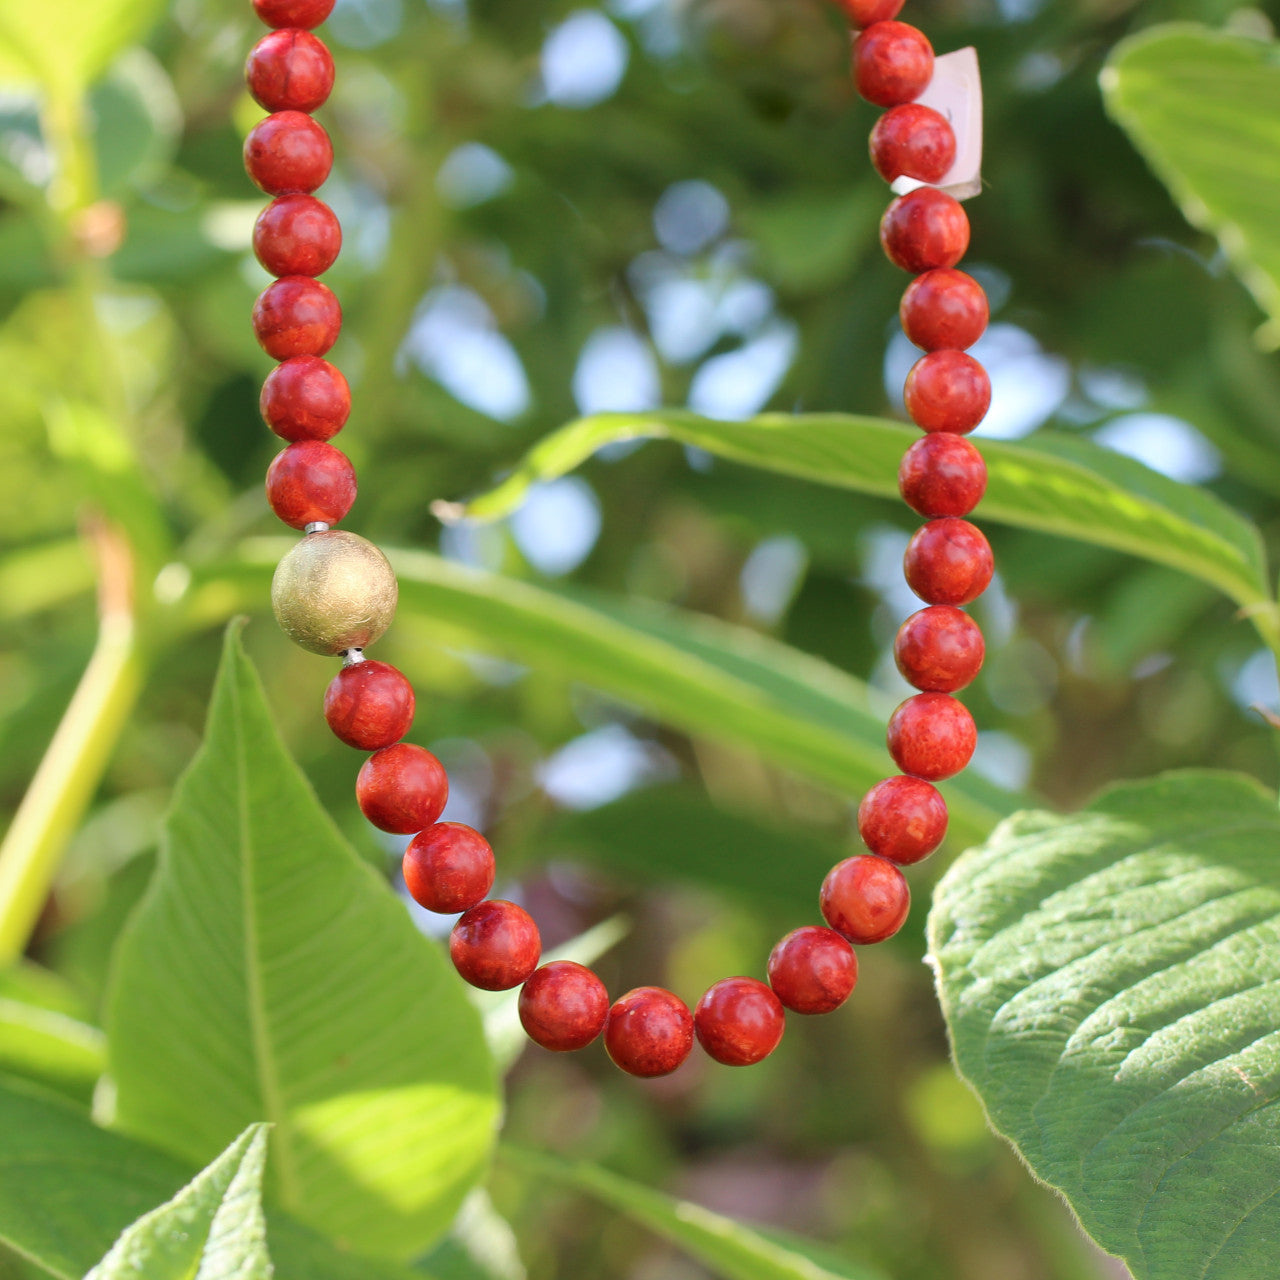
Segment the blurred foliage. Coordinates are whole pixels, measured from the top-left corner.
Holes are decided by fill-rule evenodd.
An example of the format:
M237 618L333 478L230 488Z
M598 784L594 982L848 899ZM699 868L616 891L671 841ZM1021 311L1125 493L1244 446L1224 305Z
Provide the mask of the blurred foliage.
M892 321L904 278L879 255L875 228L886 197L864 157L874 110L853 97L840 15L818 0L619 0L604 10L492 0L342 0L326 30L340 73L323 117L339 159L324 194L343 219L346 249L329 277L347 317L334 358L352 380L356 411L340 441L362 477L352 526L391 547L438 549L448 573L486 570L475 599L500 598L504 579L568 612L581 599L639 617L708 614L717 635L762 633L836 669L820 693L881 718L902 694L885 649L906 610L896 559L914 520L899 502L760 471L672 445L613 446L497 524L438 526L431 504L484 492L550 431L582 413L665 405L893 416L905 358ZM258 199L240 169L239 143L258 114L239 79L244 53L261 32L240 0L177 0L166 10L128 0L0 1L0 541L0 804L14 812L96 645L94 529L113 523L131 548L141 688L42 918L31 955L57 975L57 989L0 988L1 1069L38 1076L83 1103L100 1049L95 1033L111 946L148 880L162 801L197 747L224 621L241 608L285 738L357 851L390 875L394 853L360 820L349 791L354 761L318 727L329 664L292 651L267 619L261 570L244 540L274 532L259 480L278 442L260 425L255 396L267 367L247 320L265 277L247 250ZM975 43L985 68L987 195L973 204L972 264L991 293L996 323L985 354L1014 425L1132 445L1136 415L1158 415L1156 463L1191 453L1194 476L1278 543L1280 369L1255 339L1264 317L1215 244L1194 230L1103 108L1098 72L1120 39L1172 19L1266 36L1267 14L1223 0L916 0L909 14L941 50ZM527 1052L508 1077L506 1132L516 1143L591 1161L724 1214L807 1235L896 1280L1098 1280L1119 1274L984 1127L978 1105L950 1074L917 912L896 943L865 957L859 994L839 1019L791 1023L782 1052L747 1074L698 1064L651 1086L619 1078L595 1050L570 1062ZM455 817L485 826L552 946L625 909L634 930L600 965L611 989L664 980L689 1000L724 972L758 972L774 938L810 918L774 886L791 847L851 851L850 797L810 770L640 697L562 660L524 664L511 636L475 642L487 613L449 615L437 573L380 648L419 688L417 737L450 766ZM1075 808L1105 781L1212 762L1276 783L1273 735L1251 706L1277 703L1272 657L1230 602L1170 569L1033 530L992 528L1001 580L977 610L989 637L989 665L967 698L983 728L987 784ZM467 1211L437 1257L447 1275L696 1277L706 1273L634 1222L552 1179L498 1167L492 1201L514 1228L518 1262L469 1247ZM551 41L577 13L594 14L595 54L626 59L618 84L552 96ZM96 1248L193 1172L159 1158L150 1191L94 1218ZM78 1116L19 1092L4 1132L58 1133ZM10 1000L49 1012L9 1031ZM613 342L632 354L621 364L588 360ZM15 1255L0 1254L0 1278L31 1274ZM914 880L921 902L938 868Z

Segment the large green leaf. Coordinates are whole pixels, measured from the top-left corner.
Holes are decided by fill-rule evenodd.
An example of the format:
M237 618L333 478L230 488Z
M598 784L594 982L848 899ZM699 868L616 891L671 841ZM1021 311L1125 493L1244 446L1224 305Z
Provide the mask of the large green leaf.
M534 1181L569 1186L619 1211L674 1244L724 1280L883 1280L879 1273L831 1256L830 1250L775 1232L763 1233L696 1204L650 1189L592 1163L573 1162L511 1146L501 1147L502 1164Z
M1254 1280L1274 1273L1280 1214L1280 825L1274 796L1233 774L1185 773L1115 788L1078 816L1025 813L1000 826L986 845L962 855L939 884L929 926L941 997L959 1069L980 1094L994 1126L1015 1144L1037 1175L1063 1192L1094 1239L1126 1260L1138 1280Z
M494 1077L480 1022L438 946L421 937L386 884L347 847L279 740L255 672L242 652L238 625L230 628L202 749L177 788L153 885L120 941L108 1009L109 1058L121 1127L196 1162L205 1161L255 1119L274 1122L268 1178L276 1200L300 1218L368 1253L406 1257L419 1251L447 1227L464 1195L483 1175L497 1112Z
M253 1125L174 1197L127 1228L105 1258L85 1276L85 1280L270 1280L273 1269L267 1249L266 1224L261 1201L263 1175L267 1150L266 1125Z
M0 1080L0 1243L59 1280L79 1280L128 1225L157 1204L166 1200L192 1178L193 1168L151 1148L95 1126L84 1113L23 1083ZM340 1252L330 1242L282 1214L268 1209L268 1243L279 1280L410 1280L414 1274L398 1265Z
M568 595L459 565L428 553L386 550L400 580L401 609L425 618L441 641L499 654L605 691L688 733L748 748L764 758L850 795L859 795L891 770L883 719L870 710L866 685L829 664L760 634L702 615L631 601ZM1018 805L1015 798L970 773L943 785L958 840L978 840ZM275 539L247 544L240 576L246 600L266 600L270 572L289 544ZM191 605L197 618L206 607L222 609L227 605L226 579L238 571L224 568L211 573Z
M1255 614L1255 623L1271 638L1280 636L1275 606L1270 596L1261 539L1254 526L1208 494L1166 478L1136 462L1080 439L1044 432L1024 442L981 441L989 472L988 492L978 510L980 519L1056 534L1134 554L1204 579ZM901 456L920 433L900 423L846 415L767 415L738 423L706 419L681 410L647 414L605 414L574 421L542 440L498 487L466 504L438 507L444 517L498 518L516 509L531 484L571 471L607 442L660 437L693 445L732 461L851 490L897 499L897 472Z
M1175 198L1189 222L1217 237L1227 257L1270 317L1273 340L1280 344L1280 229L1276 215L1280 192L1280 48L1274 43L1215 32L1193 24L1172 24L1151 29L1116 46L1101 76L1107 107Z

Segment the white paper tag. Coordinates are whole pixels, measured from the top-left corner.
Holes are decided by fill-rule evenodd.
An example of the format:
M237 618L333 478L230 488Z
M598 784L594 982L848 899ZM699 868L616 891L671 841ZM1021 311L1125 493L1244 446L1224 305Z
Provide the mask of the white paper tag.
M900 177L891 184L892 191L899 196L923 186L934 185L961 201L982 193L981 171L983 130L982 88L976 49L969 47L936 58L933 78L927 88L915 101L940 113L951 123L956 140L956 160L939 184L927 184L908 177Z

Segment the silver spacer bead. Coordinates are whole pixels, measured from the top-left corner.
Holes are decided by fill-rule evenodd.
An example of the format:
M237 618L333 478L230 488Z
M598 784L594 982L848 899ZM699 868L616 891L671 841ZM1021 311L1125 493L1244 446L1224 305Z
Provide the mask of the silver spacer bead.
M320 521L316 521L307 524L304 528L304 534L309 534L328 531L331 527L328 523Z
M348 667L360 664L366 660L362 648L351 648L343 652L343 666Z

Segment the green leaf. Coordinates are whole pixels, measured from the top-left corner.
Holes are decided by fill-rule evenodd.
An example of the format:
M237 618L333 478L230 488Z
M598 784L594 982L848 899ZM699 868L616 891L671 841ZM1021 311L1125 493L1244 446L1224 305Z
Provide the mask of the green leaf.
M18 0L0 0L0 82L37 82L57 93L81 91L93 82L119 52L145 35L163 9L162 0L45 0L37 5Z
M85 1276L85 1280L227 1280L269 1280L274 1272L267 1250L266 1225L261 1202L262 1181L267 1149L267 1125L251 1125L230 1147L174 1197L127 1228L105 1258Z
M1064 1193L1086 1229L1104 1248L1125 1258L1137 1280L1248 1280L1273 1273L1280 1222L1280 819L1274 798L1247 778L1190 771L1113 789L1079 815L1024 813L1001 825L985 846L964 854L937 888L928 929L942 1003L959 1069L981 1096L993 1125L1015 1145L1038 1176Z
M192 1178L194 1169L152 1148L95 1126L84 1113L25 1084L0 1078L0 1243L60 1280L79 1280L111 1245L125 1227L156 1204L165 1201ZM411 1280L422 1275L393 1264L337 1251L331 1242L268 1207L268 1244L281 1280Z
M105 1040L102 1031L85 1021L74 994L55 974L24 963L0 974L0 1071L30 1079L87 1104L105 1064Z
M1060 535L1133 554L1206 580L1253 613L1255 622L1270 640L1280 636L1280 625L1269 592L1265 555L1257 528L1210 495L1162 476L1141 464L1080 439L1044 432L1022 442L980 441L989 472L988 492L978 510L979 519ZM901 456L920 433L900 423L846 415L766 415L739 423L705 419L683 411L669 410L646 415L604 414L574 421L542 440L500 486L464 505L443 505L437 511L446 518L496 519L516 509L531 484L567 473L607 443L638 438L662 438L693 445L735 462L832 486L897 499L897 472Z
M879 1273L831 1258L831 1250L770 1231L767 1235L691 1202L665 1195L588 1162L568 1162L551 1156L503 1144L499 1151L502 1163L532 1181L567 1185L625 1214L678 1247L725 1280L882 1280Z
M228 633L203 747L179 784L166 824L157 877L118 945L107 1023L120 1126L195 1162L207 1159L250 1122L273 1121L268 1178L275 1199L301 1219L369 1254L409 1257L445 1230L464 1196L483 1176L497 1113L494 1076L478 1017L438 947L421 936L387 885L345 844L281 743L235 624Z
M1150 29L1117 45L1100 77L1108 109L1170 191L1189 222L1216 237L1238 274L1270 317L1273 345L1280 344L1280 233L1275 214L1280 191L1280 56L1274 43L1214 32L1193 24L1171 24Z
M860 795L893 768L885 746L884 720L870 710L866 685L832 665L762 635L706 616L634 601L557 593L520 581L460 566L428 553L386 550L399 578L401 610L426 618L441 641L495 653L607 692L690 734L737 745L845 794ZM1013 797L970 773L944 785L957 840L983 839L997 820L1018 806ZM246 545L246 560L257 569L251 585L256 600L265 599L270 572L288 544L276 539ZM207 584L215 601L226 601L225 589L213 581Z

